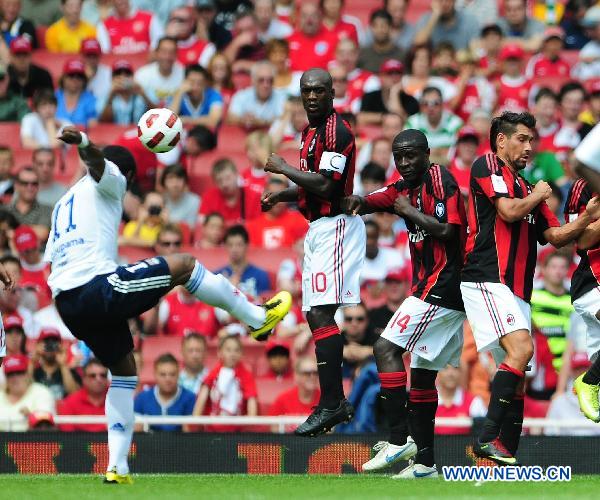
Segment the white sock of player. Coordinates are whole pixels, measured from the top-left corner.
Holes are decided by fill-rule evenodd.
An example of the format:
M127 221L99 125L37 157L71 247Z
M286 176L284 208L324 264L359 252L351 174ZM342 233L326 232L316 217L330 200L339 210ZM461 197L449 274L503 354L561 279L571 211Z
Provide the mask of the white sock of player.
M253 328L258 328L264 323L266 316L263 308L249 302L245 295L236 288L223 275L216 275L207 270L202 264L196 261L195 267L192 273L190 280L185 284L185 288L198 299L209 305L220 308L225 310L235 317Z
M129 469L127 460L132 438L134 427L134 394L138 379L138 376L112 376L111 384L107 393L105 404L105 411L107 419L109 456L108 471L116 466L118 474L127 474Z

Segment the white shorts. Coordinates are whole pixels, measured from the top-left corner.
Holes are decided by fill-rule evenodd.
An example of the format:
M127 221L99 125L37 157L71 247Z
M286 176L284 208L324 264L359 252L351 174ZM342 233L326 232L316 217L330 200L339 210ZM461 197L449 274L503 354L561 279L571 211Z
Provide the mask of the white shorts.
M463 326L466 316L464 312L458 311L427 303L413 296L409 296L403 302L389 322L380 336L412 353L411 360L411 367L440 371L449 364L458 368L463 344Z
M304 256L302 276L302 311L308 311L315 306L335 304L345 305L356 304L360 302L360 274L363 266L366 243L365 225L361 217L357 216L338 215L334 217L324 217L310 223L304 242Z
M460 287L467 316L471 327L478 351L491 351L497 365L503 361L506 353L501 347L499 343L500 338L509 333L519 330L528 330L531 334L531 308L529 304L515 294L505 285L501 283L477 282L461 282Z
M600 322L595 315L600 309L600 287L596 287L589 291L573 302L574 309L582 318L586 326L586 340L587 352L590 359L600 350Z

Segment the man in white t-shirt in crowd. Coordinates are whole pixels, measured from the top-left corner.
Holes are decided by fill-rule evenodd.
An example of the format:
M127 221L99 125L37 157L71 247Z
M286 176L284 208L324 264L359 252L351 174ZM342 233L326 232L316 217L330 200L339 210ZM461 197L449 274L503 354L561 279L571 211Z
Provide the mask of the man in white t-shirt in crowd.
M366 234L366 248L364 265L361 272L361 283L368 281L379 282L383 282L390 269L402 268L405 264L405 258L400 252L392 248L380 247L378 244L380 230L378 225L374 221L370 221L365 222Z
M179 385L197 395L200 388L208 372L208 368L205 365L206 352L207 348L206 338L202 335L193 331L182 339L182 356L183 366L179 374Z
M253 65L251 70L252 86L239 91L232 97L227 118L229 124L241 126L248 128L267 127L283 114L286 98L285 92L274 88L275 68L269 61L261 61Z
M286 39L293 31L292 27L287 23L279 19L274 15L275 9L275 0L254 0L255 17L259 28L259 40L265 43L269 40L274 38L279 39Z
M32 165L38 174L39 182L39 189L37 199L41 204L53 207L54 205L67 190L67 186L54 180L54 173L56 165L56 158L54 150L50 148L40 148L33 151L32 158Z
M135 75L135 80L143 89L148 98L157 106L164 102L175 94L183 82L185 75L184 67L177 60L177 40L171 37L162 37L158 43L155 53L156 61L139 68Z

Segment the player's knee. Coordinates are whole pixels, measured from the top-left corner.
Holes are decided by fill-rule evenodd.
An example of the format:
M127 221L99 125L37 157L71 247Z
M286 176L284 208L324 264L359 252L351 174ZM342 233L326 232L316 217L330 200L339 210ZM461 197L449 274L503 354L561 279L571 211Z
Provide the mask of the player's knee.
M182 271L192 273L196 264L196 259L193 255L186 253L182 254L180 254Z
M320 307L312 307L307 313L306 317L310 328L313 332L316 329L331 325L335 323L334 315L327 309Z
M386 339L379 337L376 341L373 347L373 352L378 364L387 364L391 363L398 354L399 348L392 343Z

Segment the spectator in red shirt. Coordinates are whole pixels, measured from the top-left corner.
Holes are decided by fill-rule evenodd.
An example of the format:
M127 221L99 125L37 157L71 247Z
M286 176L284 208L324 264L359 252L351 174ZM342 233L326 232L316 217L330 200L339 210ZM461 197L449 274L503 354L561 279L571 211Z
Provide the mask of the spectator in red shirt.
M500 52L499 59L502 63L502 74L497 82L497 113L504 111L520 112L528 110L528 98L532 83L523 73L523 62L526 56L525 52L519 45L513 44L509 44L504 46Z
M361 99L352 95L349 90L349 85L348 74L344 67L338 64L332 63L329 66L329 72L332 78L333 86L335 93L334 101L333 103L335 111L339 113L351 113L356 114L360 111Z
M337 42L337 36L328 31L322 24L321 19L321 12L319 8L316 4L308 2L304 2L300 4L298 16L298 28L292 33L288 39L290 50L290 62L292 71L304 71L316 67L325 69L330 61L334 59L334 55Z
M202 225L202 231L201 238L197 241L196 246L203 249L211 249L220 247L222 245L225 232L225 222L222 215L216 212L207 214Z
M544 33L544 39L540 53L534 55L530 58L526 68L526 74L528 78L545 77L551 76L562 77L568 77L571 70L570 65L560 56L564 43L564 32L561 27L553 26L546 29Z
M248 187L261 194L266 186L268 175L263 168L270 155L274 152L272 141L268 133L261 131L254 131L247 136L246 141L246 154L250 164L241 174L244 186Z
M194 31L195 25L195 21L192 9L189 7L182 6L176 8L171 11L166 28L166 35L177 39L177 58L179 62L185 66L192 64L198 64L206 68L211 59L216 52L216 46L208 40L199 38Z
M381 89L380 81L376 74L361 67L358 67L360 55L359 46L352 40L347 38L339 41L335 51L335 63L341 66L346 70L348 79L348 91L353 99L361 99L367 93ZM378 72L380 65L377 65Z
M106 395L109 385L107 368L96 358L92 358L87 362L83 368L83 372L82 387L58 403L56 412L60 415L105 415L105 401ZM106 432L106 424L63 424L59 426L59 430L69 432Z
M241 363L242 353L242 345L239 336L230 336L220 339L218 353L219 361L206 377L200 390L196 404L192 415L220 415L224 416L245 415L254 416L258 415L257 393L255 381L251 372ZM242 428L229 425L213 425L205 427L205 431L220 432L239 432Z
M472 127L466 126L459 131L456 146L456 155L450 163L449 168L450 172L454 175L463 196L468 197L470 182L470 172L472 164L478 155L479 143L479 137L476 130Z
M459 385L460 379L460 370L455 367L449 366L438 373L437 382L437 387L439 395L439 405L436 413L436 417L463 417L480 418L485 417L487 410L486 406L483 401L479 396L474 396L461 388ZM437 426L435 429L436 434L470 434L470 427Z
M14 237L14 243L20 259L21 267L21 277L19 284L21 287L32 290L35 294L37 300L37 304L34 310L37 310L50 304L52 296L50 289L47 284L47 279L50 273L50 265L42 260L39 241L33 229L29 226L21 225L15 230Z
M267 212L263 213L255 219L247 223L246 227L248 231L251 245L268 249L283 248L291 248L297 240L303 237L308 229L308 224L305 218L297 211L289 209L285 203L278 203ZM280 192L288 187L287 179L282 179L278 177L273 177L269 179L265 189L267 193Z
M290 358L290 349L287 343L276 339L271 339L267 344L265 348L265 353L269 368L265 378L278 381L289 380L292 378L292 374Z
M269 415L275 416L284 415L294 415L303 416L308 415L312 412L312 408L318 404L320 395L316 360L312 357L301 357L295 362L294 379L296 384L291 388L284 391L278 395L269 410ZM278 433L278 426L274 425L272 431ZM285 430L289 432L293 430L293 425Z
M3 323L5 331L6 352L6 356L17 355L21 354L25 355L27 354L26 345L26 337L22 319L16 314L11 314L3 316Z
M219 327L219 323L215 315L215 309L198 300L183 287L177 287L173 292L164 297L159 306L158 315L159 330L165 335L182 337L194 331L197 331L210 338L216 336Z
M216 161L212 168L212 179L216 187L210 188L204 193L200 211L201 216L205 216L213 212L220 213L228 226L244 221L254 219L260 215L260 194L248 187L241 184L236 166L230 159L224 158Z
M358 46L358 30L356 25L361 23L355 18L343 14L342 11L344 7L345 0L320 0L319 4L323 15L323 25L328 31L336 35L338 40L347 39L352 39Z
M539 137L539 143L538 150L556 152L556 148L554 144L554 139L560 127L557 117L558 103L558 99L555 93L549 88L543 87L537 93L534 100L533 113L536 119L536 127Z

